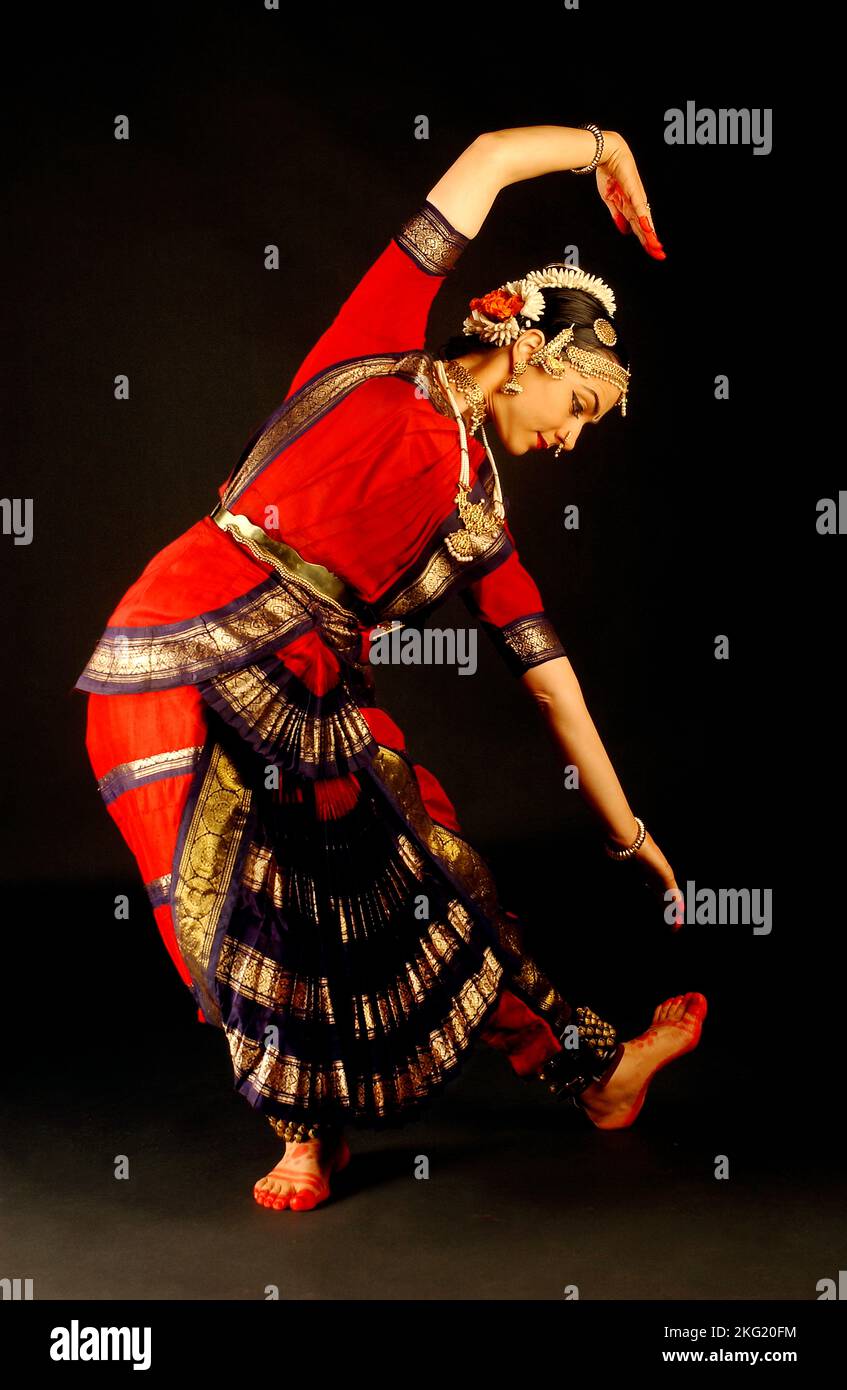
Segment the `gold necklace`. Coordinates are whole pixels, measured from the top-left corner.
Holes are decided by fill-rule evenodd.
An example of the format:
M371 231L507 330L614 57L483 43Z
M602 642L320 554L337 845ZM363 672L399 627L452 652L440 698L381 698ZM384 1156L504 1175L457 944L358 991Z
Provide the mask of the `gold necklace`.
M462 457L462 473L455 501L463 529L446 535L445 543L453 555L462 562L469 562L486 553L501 534L505 523L505 510L495 462L483 427L482 437L494 480L493 504L489 501L474 503L469 500L468 460L465 425L457 403L451 398L451 406L459 426ZM481 404L485 419L485 403L482 391L475 379L457 363L436 361L436 375L443 374L442 384L455 385L466 395L474 410L471 429L482 423L475 416Z
M469 426L469 433L473 435L487 417L488 412L483 391L476 380L462 364L455 360L451 360L445 363L446 373L449 381L459 389L466 398L470 406L471 412L471 418Z

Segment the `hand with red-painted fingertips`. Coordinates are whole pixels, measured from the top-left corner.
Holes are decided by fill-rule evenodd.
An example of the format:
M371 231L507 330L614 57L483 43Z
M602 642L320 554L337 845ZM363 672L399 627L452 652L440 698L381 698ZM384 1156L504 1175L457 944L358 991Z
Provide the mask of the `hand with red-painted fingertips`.
M655 231L645 190L631 150L626 141L616 132L604 132L603 157L595 172L599 192L619 231L624 234L631 232L635 234L647 253L655 259L666 259L666 253Z
M638 877L643 885L664 905L664 923L676 932L684 925L684 896L677 883L671 865L648 831L644 840L629 860L622 862L629 866L629 872Z
M623 234L631 234L631 229L629 223L620 211L616 207L612 207L612 216L619 231Z

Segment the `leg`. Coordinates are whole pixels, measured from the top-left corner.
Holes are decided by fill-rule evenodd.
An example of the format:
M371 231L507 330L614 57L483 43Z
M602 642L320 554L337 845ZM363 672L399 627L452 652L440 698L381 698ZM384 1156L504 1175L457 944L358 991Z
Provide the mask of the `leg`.
M707 1008L703 995L690 994L666 1001L655 1009L652 1026L640 1037L625 1043L618 1041L616 1030L584 1005L573 1009L524 949L521 924L513 913L499 913L495 919L502 948L514 958L512 982L520 994L504 988L495 1011L479 1035L484 1042L504 1052L518 1076L540 1076L556 1096L580 1106L598 1128L611 1129L629 1127L641 1111L650 1081L663 1066L697 1046ZM437 779L418 763L413 767L426 809L433 820L461 834L455 810Z
M502 1052L519 1077L537 1076L543 1065L561 1052L562 1048L549 1023L509 990L504 988L494 1013L478 1035L483 1043Z
M563 1048L548 1020L507 987L503 989L497 1008L478 1035L487 1047L494 1047L506 1057L518 1076L530 1076ZM456 810L437 777L420 763L414 763L414 773L427 814L439 825L462 834ZM570 1007L531 961L527 965L516 981L532 994L556 1006L553 1017L555 1023L564 1024L570 1015ZM515 932L515 940L509 943L517 955L523 949L519 937L520 925L514 912L505 912L503 916L507 930ZM406 748L401 731L392 720L387 730L380 728L381 737L389 739L394 733L393 747Z
M193 686L136 694L87 694L86 750L106 808L136 860L161 938L183 983L191 989L191 977L177 944L169 899L169 886L174 849L195 763L199 759L206 736L205 707Z
M482 1042L502 1052L519 1077L537 1076L541 1067L562 1051L562 1044L556 1034L571 1020L571 1007L524 951L519 920L515 914L507 911L501 917L501 941L521 963L514 978L517 987L532 1000L536 1007L510 989L504 987L495 1011L478 1035ZM413 766L424 807L434 822L459 834L463 833L454 807L438 779L425 767L416 762ZM395 733L394 747L405 747L401 732L393 725L383 737Z

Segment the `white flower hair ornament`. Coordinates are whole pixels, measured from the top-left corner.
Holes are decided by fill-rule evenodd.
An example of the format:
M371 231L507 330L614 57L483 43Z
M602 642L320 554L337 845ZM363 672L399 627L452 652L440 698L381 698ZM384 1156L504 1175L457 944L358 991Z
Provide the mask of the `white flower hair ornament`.
M548 287L560 289L582 289L594 296L612 317L617 305L612 289L599 278L576 267L550 266L530 272L520 280L510 281L481 297L470 299L471 312L462 325L464 335L478 335L482 341L500 347L508 345L543 315L546 308L542 290ZM570 324L528 359L528 364L541 367L551 375L561 377L569 362L581 375L598 377L614 385L621 393L618 403L625 417L630 371L602 354L578 347L572 341L575 324ZM597 317L592 325L598 341L611 348L617 341L616 330L606 317ZM509 387L509 395L520 389L516 384Z

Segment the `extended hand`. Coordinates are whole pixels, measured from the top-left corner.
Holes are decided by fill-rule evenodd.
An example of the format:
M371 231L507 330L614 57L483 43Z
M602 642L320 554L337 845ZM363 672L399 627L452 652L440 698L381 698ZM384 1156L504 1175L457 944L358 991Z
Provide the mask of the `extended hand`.
M626 141L616 132L604 132L603 158L595 172L598 189L602 200L608 208L617 227L624 234L634 232L647 253L657 259L666 259L666 254L655 233L645 191L633 155Z
M673 871L666 858L648 832L642 844L629 861L636 864L642 881L654 894L662 900L665 910L665 920L674 932L679 930L684 921L684 897L676 882ZM670 891L674 897L666 896Z

